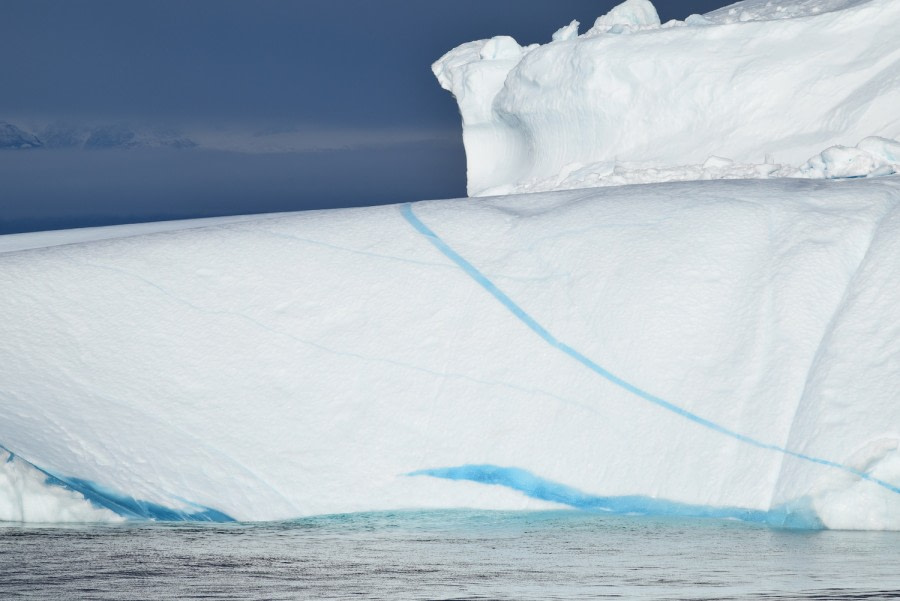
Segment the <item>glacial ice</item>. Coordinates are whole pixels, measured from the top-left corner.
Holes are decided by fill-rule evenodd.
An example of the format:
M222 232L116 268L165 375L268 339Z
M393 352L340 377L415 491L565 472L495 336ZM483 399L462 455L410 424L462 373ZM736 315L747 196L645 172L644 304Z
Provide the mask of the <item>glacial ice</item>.
M45 235L0 254L0 412L0 445L50 474L140 506L171 508L172 515L261 520L364 510L459 507L521 509L572 506L598 511L730 517L785 526L900 529L900 403L900 287L900 178L685 182L342 210L169 224L131 226ZM0 486L1 507L24 495Z
M468 193L479 196L638 183L723 178L836 177L828 161L833 154L839 164L846 156L830 148L851 148L870 136L900 140L900 35L900 4L891 0L796 0L787 3L750 0L681 22L661 24L649 0L629 0L602 17L585 33L577 37L577 23L557 31L551 43L523 48L505 36L502 56L477 51L493 41L469 42L449 52L432 66L441 85L455 95L461 112L468 165ZM864 156L854 170L859 175L882 175L900 171L896 158L879 164ZM731 160L732 168L705 169L703 164L711 155Z

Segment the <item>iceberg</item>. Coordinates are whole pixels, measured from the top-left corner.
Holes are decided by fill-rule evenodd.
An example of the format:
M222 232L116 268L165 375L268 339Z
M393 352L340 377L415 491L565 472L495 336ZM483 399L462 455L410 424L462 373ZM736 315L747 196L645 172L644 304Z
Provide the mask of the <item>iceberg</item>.
M579 37L577 22L558 30L548 44L523 47L507 36L467 43L447 53L432 66L441 86L453 93L459 103L468 165L468 194L479 196L638 183L731 178L833 177L818 161L831 147L849 148L872 136L892 141L900 139L900 35L900 4L889 0L795 0L791 3L750 0L703 15L661 24L650 0L629 0L598 19L594 26ZM864 161L869 169L856 169L859 176L900 172L900 162ZM705 165L711 156L728 159L728 167Z
M895 176L875 179L684 182L290 214L109 228L10 237L0 254L0 411L0 440L7 457L0 479L27 483L0 487L0 519L128 518L272 520L316 514L406 508L536 509L565 506L604 512L726 517L779 526L900 529L900 288L900 181ZM60 514L21 511L29 500L50 495Z
M775 3L752 0L664 25L648 0L627 0L580 35L576 20L556 32L548 45L524 47L505 36L464 44L435 63L435 74L460 102L472 195L492 196L353 209L235 217L0 236L0 520L28 522L142 520L257 521L346 512L441 508L538 510L564 507L604 513L732 519L779 528L900 530L900 172L898 4L886 1L810 0Z

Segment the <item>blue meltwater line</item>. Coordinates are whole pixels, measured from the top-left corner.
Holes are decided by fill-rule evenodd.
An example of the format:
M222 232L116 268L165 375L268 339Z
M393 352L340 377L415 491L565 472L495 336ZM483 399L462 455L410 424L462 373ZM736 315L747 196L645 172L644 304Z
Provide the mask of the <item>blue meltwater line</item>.
M0 444L0 450L8 453L6 463L19 461L45 476L45 485L58 486L80 494L95 507L104 508L124 518L142 520L215 522L234 522L235 519L220 511L194 503L186 502L198 510L190 511L175 509L110 490L88 480L61 476L33 463Z
M617 376L570 346L559 340L500 289L488 278L452 248L439 236L415 216L411 202L400 205L402 216L434 246L500 302L515 316L547 343L575 360L613 384L640 398L704 427L747 444L764 449L779 452L792 457L841 470L876 484L900 495L900 487L843 464L793 451L773 444L763 442L729 429L689 411L662 398L652 394Z
M638 515L701 518L734 519L750 523L762 524L778 528L812 530L824 529L824 525L806 500L776 507L769 510L759 510L730 506L696 505L637 495L610 497L591 495L569 486L541 477L521 468L490 465L468 465L420 470L406 474L413 477L426 476L450 480L464 480L487 485L502 486L522 493L532 498L570 506L577 509L613 515Z

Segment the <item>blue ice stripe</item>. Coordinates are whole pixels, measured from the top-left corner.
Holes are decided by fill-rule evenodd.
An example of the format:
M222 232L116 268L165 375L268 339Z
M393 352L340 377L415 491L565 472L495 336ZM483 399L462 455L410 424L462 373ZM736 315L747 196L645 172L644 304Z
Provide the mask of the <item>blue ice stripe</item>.
M521 468L490 465L464 465L456 467L426 469L413 472L407 476L429 476L443 479L472 481L483 484L501 486L518 491L532 498L565 505L578 509L616 515L634 515L700 518L732 519L780 528L804 529L815 530L824 528L822 522L811 508L804 504L777 507L767 511L736 507L697 505L637 495L615 497L590 495L572 487L543 478Z
M729 429L648 392L617 376L568 345L560 341L475 267L459 254L416 216L411 203L406 203L401 206L401 214L411 225L442 253L450 259L501 303L514 315L546 342L572 358L618 387L636 396L704 427L752 446L777 452L806 461L838 469L874 483L900 495L900 487L896 486L857 469L829 460L808 455L758 440Z
M175 509L108 490L98 484L82 479L59 476L15 454L1 444L0 449L8 453L7 464L17 459L44 475L46 484L61 487L79 493L95 507L103 508L128 519L168 521L235 522L234 518L218 510L192 503L199 511L185 511Z

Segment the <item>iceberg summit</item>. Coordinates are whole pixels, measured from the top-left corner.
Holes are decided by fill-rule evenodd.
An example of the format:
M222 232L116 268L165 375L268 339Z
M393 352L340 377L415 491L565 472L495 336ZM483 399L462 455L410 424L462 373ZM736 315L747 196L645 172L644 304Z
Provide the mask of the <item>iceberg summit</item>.
M432 68L441 85L459 101L468 165L468 193L474 196L692 179L788 177L829 178L900 172L900 81L900 3L893 0L798 0L777 2L750 0L700 16L661 24L650 0L627 0L579 36L577 21L559 30L548 44L523 47L507 36L466 43L443 56Z
M456 507L523 510L573 508L602 513L734 519L781 528L900 529L900 182L899 171L900 9L889 1L750 1L662 26L650 2L629 0L579 35L577 23L562 27L545 46L522 48L509 37L465 44L437 62L434 71L460 102L469 167L469 192L494 196L366 208L197 220L1 236L0 245L0 520L41 522L137 519L228 521L280 520L327 513Z

